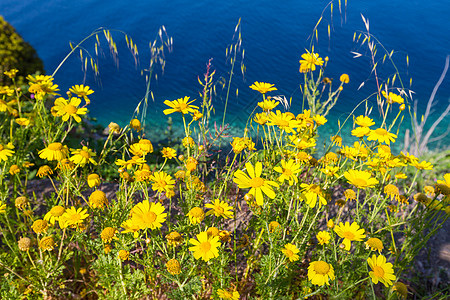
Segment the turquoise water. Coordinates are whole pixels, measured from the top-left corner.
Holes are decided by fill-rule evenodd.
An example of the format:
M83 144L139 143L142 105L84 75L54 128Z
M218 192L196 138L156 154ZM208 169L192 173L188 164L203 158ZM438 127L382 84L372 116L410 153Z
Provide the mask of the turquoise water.
M140 64L136 67L121 34L114 35L119 51L119 68L115 66L103 41L105 55L99 58L100 78L95 78L91 73L83 74L78 56L71 57L56 74L56 82L64 92L73 84L85 83L95 90L90 108L91 115L104 125L112 121L125 125L145 93L146 83L140 71L147 67L149 58L148 43L154 39L160 25L164 25L174 42L172 53L166 55L166 69L151 86L156 101L150 103L147 121L149 138L158 139L166 125L167 117L162 114L164 99L172 100L186 96L198 99L199 85L196 78L205 72L205 64L212 57L217 80L221 76L227 78L230 67L225 58L225 48L231 44L235 26L240 18L247 71L243 79L237 71L233 80L226 122L239 129L260 98L258 94L247 87L255 81L263 81L276 84L279 94L294 98L292 108L297 113L302 105L298 86L302 78L298 71L300 55L310 46L308 38L328 1L250 1L135 1L131 3L123 1L87 0L72 1L0 0L0 12L37 51L44 62L47 73L52 73L70 50L69 41L76 43L99 27L123 30L137 43L140 55ZM412 86L419 109L424 109L427 100L443 68L446 55L450 53L450 28L448 20L450 6L445 0L429 1L380 1L349 1L346 9L339 13L336 0L332 19L328 8L319 27L319 41L315 50L323 57L330 56L327 76L337 79L343 73L350 74L350 82L345 89L338 104L332 111L326 132L335 132L338 118L343 120L352 107L374 91L374 80L370 73L370 62L365 49L352 42L354 32L365 30L360 13L370 20L370 31L390 50L394 50L394 58L405 82L413 78ZM437 112L445 107L450 97L450 74L444 81L436 97L439 102L435 108ZM225 91L220 91L213 104L220 120L224 104ZM393 68L384 66L380 75L382 79L392 74ZM355 59L349 51L362 51L363 57ZM85 43L87 50L93 51L94 40ZM448 119L437 129L442 133L448 126ZM331 24L331 40L327 36L327 24ZM406 67L405 54L409 55L410 66ZM180 126L178 118L174 116L176 128ZM367 85L357 90L363 80ZM234 95L239 88L239 96Z

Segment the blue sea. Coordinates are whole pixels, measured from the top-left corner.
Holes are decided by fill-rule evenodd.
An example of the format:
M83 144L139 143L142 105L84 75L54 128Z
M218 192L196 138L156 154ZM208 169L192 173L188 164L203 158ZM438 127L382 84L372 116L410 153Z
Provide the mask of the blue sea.
M148 44L154 40L161 25L173 39L173 51L165 53L166 66L164 72L157 72L158 79L150 86L156 101L150 101L147 116L147 135L152 139L159 139L167 124L167 116L163 115L164 100L172 100L186 96L197 99L202 88L196 79L205 73L207 63L212 57L212 66L216 71L215 79L228 78L231 67L226 61L225 50L231 44L236 24L241 19L242 47L245 51L246 76L240 75L238 63L232 83L226 121L234 130L234 134L242 136L242 130L249 114L260 99L260 95L248 87L255 81L274 83L278 89L277 94L292 98L292 110L299 113L302 103L299 88L303 76L298 72L300 55L310 46L312 30L323 13L323 17L318 29L318 41L314 40L315 52L330 58L325 75L337 81L342 72L349 74L350 80L328 118L327 128L323 135L336 132L338 118L342 122L354 106L376 90L367 48L353 42L354 33L365 31L361 15L370 21L370 31L388 51L394 50L393 58L406 86L412 77L411 89L418 103L419 115L424 111L428 99L443 69L446 55L450 54L450 5L447 0L422 1L378 0L350 1L339 10L338 1L334 1L333 14L330 13L329 1L317 0L254 1L246 0L213 1L209 0L187 1L177 0L165 1L45 0L0 0L0 12L35 49L43 60L47 74L52 74L70 50L69 42L76 44L99 27L126 32L137 45L139 52L139 65L135 65L122 34L112 33L119 52L118 67L109 54L105 39L100 35L104 55L99 56L99 77L95 77L92 72L83 73L78 54L70 57L56 74L55 80L63 93L74 84L86 84L96 91L91 98L90 113L102 126L114 121L123 126L128 123L137 105L145 96L146 82L140 71L147 68L150 56ZM435 115L445 108L450 98L450 73L445 79L436 95ZM213 101L217 120L221 120L226 92L219 89ZM393 66L379 61L380 81L393 74ZM82 44L94 56L94 38ZM438 127L438 132L446 131L449 121L449 117ZM173 116L176 127L180 126L179 116ZM361 57L355 58L351 51L362 53ZM440 147L448 146L450 139L447 138ZM382 59L382 47L378 51L378 60ZM408 120L399 135L410 125ZM328 23L332 33L328 39ZM405 56L409 55L409 67ZM365 86L358 89L363 81Z

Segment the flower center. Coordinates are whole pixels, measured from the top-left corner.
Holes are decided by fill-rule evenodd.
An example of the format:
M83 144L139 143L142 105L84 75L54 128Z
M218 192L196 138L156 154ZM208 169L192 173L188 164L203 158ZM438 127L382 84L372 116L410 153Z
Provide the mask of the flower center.
M197 208L193 208L191 211L192 218L193 217L202 217L204 214L203 210L201 208L195 207Z
M68 113L70 115L76 114L77 110L78 110L77 107L71 104L67 104L69 105L66 105L64 109L66 113Z
M281 127L289 127L289 122L286 120L278 120L277 123L278 126Z
M215 209L216 212L220 214L221 214L225 211L224 210L221 206L216 206Z
M322 194L321 193L320 187L317 185L313 184L310 188L310 191L315 194L318 195Z
M0 150L1 152L4 148L0 143Z
M206 241L208 242L204 242L200 244L200 248L201 252L207 253L205 252L207 252L211 249L211 245L210 242Z
M375 130L376 134L382 136L387 135L387 131L386 130L382 128L379 128Z
M346 231L348 232L344 232L343 234L344 238L346 238L350 240L353 240L355 236L352 232Z
M317 261L314 266L314 269L317 274L319 274L323 275L327 274L330 269L329 264L323 261Z
M85 151L86 150L81 150L79 153L80 155L87 159L91 158L90 157L90 156L89 152Z
M51 143L50 145L49 143L48 149L55 151L60 151L62 148L62 144L60 143Z
M382 268L379 266L375 266L373 267L374 275L381 278L385 277L384 276L384 272L385 273L383 269L384 268Z
M72 214L70 219L72 220L70 221L77 222L81 219L81 215L79 214Z
M65 211L65 209L64 208L60 206L55 206L57 207L53 207L50 212L54 217L58 217L62 215Z
M264 179L263 179L259 177L254 177L256 178L251 179L249 183L250 186L254 188L258 188L264 185Z
M179 103L179 107L180 111L182 111L186 109L188 105L185 103Z
M286 249L285 250L285 255L288 257L292 257L294 254L292 250Z
M148 212L147 213L143 215L143 219L145 223L152 223L156 220L157 216L154 212L150 211Z
M292 175L292 171L290 169L286 168L283 170L283 174L287 176L291 176Z

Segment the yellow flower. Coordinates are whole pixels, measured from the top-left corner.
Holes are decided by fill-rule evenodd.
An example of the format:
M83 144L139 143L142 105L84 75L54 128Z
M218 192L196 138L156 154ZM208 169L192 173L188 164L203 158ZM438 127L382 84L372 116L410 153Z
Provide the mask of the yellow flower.
M436 188L436 192L441 193L446 196L450 195L450 173L447 173L443 176L444 180L437 180Z
M398 188L395 185L389 184L384 187L384 192L389 198L390 196L392 200L397 199L400 197L400 193Z
M121 129L119 125L118 124L114 122L110 122L110 124L108 126L109 131L115 134L119 134Z
M20 251L28 251L31 246L31 239L30 239L26 237L23 237L18 240L18 247Z
M418 161L414 161L416 162L412 162L411 164L418 169L425 170L429 170L433 169L433 165L429 162L423 161L419 163Z
M161 152L163 157L168 159L172 159L176 157L177 154L175 149L168 147L164 147Z
M278 179L282 184L285 180L289 181L289 185L293 185L294 182L297 183L298 179L296 174L300 172L300 165L296 164L294 160L290 159L289 161L282 160L281 163L281 167L279 166L274 167L275 171L282 174L278 177Z
M358 188L364 189L368 187L374 187L377 183L378 185L378 180L374 178L371 177L371 173L366 171L354 170L349 170L344 173L344 177L348 180L348 183L352 184Z
M0 199L0 214L2 214L6 213L6 204L4 204Z
M271 221L268 226L269 227L269 231L270 233L279 232L281 229L280 223L276 221Z
M111 227L107 227L103 229L100 236L104 243L105 243L109 244L114 238L118 239L115 236L117 232L117 230Z
M190 221L192 225L198 224L203 221L205 214L202 208L198 207L195 207L191 209L187 215L188 216Z
M40 234L47 231L48 227L48 224L46 220L43 220L39 219L35 221L34 221L31 227L33 231L37 234Z
M231 218L233 215L233 208L230 206L224 201L218 200L220 199L215 199L213 203L209 203L204 206L207 208L211 208L211 210L206 213L206 216L213 214L217 217L222 217L226 219Z
M401 298L406 299L408 295L408 286L401 282L397 282L393 284L393 289Z
M164 105L165 104L172 108L170 109L165 109L163 112L165 115L170 114L177 112L179 112L183 114L194 113L197 108L198 110L198 107L193 105L189 105L196 100L189 101L189 97L185 96L184 98L180 98L176 100L171 101L167 100L164 101Z
M338 135L334 136L332 136L331 139L331 141L335 144L340 147L342 146L342 137L341 137Z
M340 77L340 81L343 83L348 84L349 82L349 75L347 74L342 74Z
M185 164L187 171L188 172L192 172L196 170L198 162L194 157L189 157L185 160Z
M176 259L170 259L166 264L167 271L172 275L177 275L181 273L181 266L178 260Z
M355 121L356 124L362 127L369 127L375 124L375 123L372 119L367 116L363 116L361 115L357 117Z
M282 114L280 110L275 111L277 112L270 112L269 119L267 125L272 126L278 126L279 129L288 133L295 133L294 127L295 128L296 128L300 126L300 122L296 120L294 116L291 114L287 113L283 113Z
M369 273L373 283L376 284L379 282L383 283L387 287L393 284L392 281L397 279L395 275L394 276L393 265L390 263L386 263L386 259L383 255L379 255L378 257L374 254L372 258L368 258L367 261L369 265L372 270Z
M192 116L194 121L196 121L200 120L203 116L203 114L197 110L194 111Z
M264 101L258 103L259 108L260 107L266 112L273 110L279 103L279 102L275 100L271 100L269 96L267 100L266 98ZM267 117L268 119L268 114Z
M129 259L129 255L130 255L129 251L124 250L120 250L118 253L118 258L122 260L123 261L127 260Z
M12 175L18 174L20 171L20 169L18 165L14 164L12 165L11 165L9 169L9 173Z
M183 238L180 233L174 231L165 236L167 240L168 244L168 246L177 246L182 244L183 242Z
M307 53L303 54L301 56L303 60L300 60L300 67L299 72L301 73L305 73L309 71L314 71L316 70L316 66L322 66L324 62L319 56L319 54L315 53L314 54L314 49L312 49L311 53L307 50L306 49Z
M94 209L99 208L103 210L105 206L109 205L108 204L108 200L105 193L103 191L97 190L93 192L92 192L90 196L89 197L89 205Z
M371 131L370 128L366 127L356 127L355 129L351 131L351 134L356 137L361 138L370 134Z
M306 199L306 203L312 208L314 208L316 204L317 200L318 202L319 209L322 205L327 205L327 202L324 196L323 197L323 192L319 185L313 184L308 184L302 183L300 187L304 190L302 192Z
M355 222L351 224L347 221L344 225L341 221L339 225L335 226L334 230L338 235L339 237L344 238L343 243L345 246L345 250L349 251L351 247L351 241L362 241L362 239L366 237L364 233L365 231L364 229L360 229L359 225Z
M267 113L257 113L254 118L253 120L257 123L261 125L265 125L268 121L269 120L268 117ZM260 103L262 103L261 101ZM277 103L278 105L278 102Z
M79 228L79 226L83 225L84 219L85 219L90 215L88 214L87 213L87 209L80 208L76 209L75 207L71 207L65 211L63 215L59 218L59 223L61 228L64 228L68 226L75 227Z
M356 200L356 193L352 190L350 189L346 189L344 192L344 196L345 196L347 200Z
M137 221L139 220L135 219L132 218L125 221L121 224L121 227L125 229L120 233L133 233L134 237L134 238L138 238L139 235L140 225Z
M220 230L218 235L220 240L220 241L225 242L226 242L230 241L231 237L230 239L231 232L230 232L226 230Z
M395 140L397 137L397 135L393 134L382 128L377 128L379 129L371 130L367 139L369 141L377 140L379 143L384 143L388 145L390 145L390 142L395 142Z
M263 82L259 82L255 81L250 87L250 88L259 92L262 94L264 94L270 91L278 90L277 89L277 88L273 86L275 85Z
M201 259L207 262L208 261L213 258L218 257L219 253L218 248L221 244L218 236L213 237L209 237L206 231L196 234L197 240L192 238L188 242L194 246L189 247L189 250L192 251L195 259Z
M40 167L37 172L37 176L41 178L45 176L46 176L53 174L53 170L47 165L44 165Z
M320 231L316 236L317 239L320 245L328 244L331 238L330 234L326 231Z
M137 119L135 118L130 121L130 127L137 131L138 132L142 130L141 126L141 122Z
M89 187L92 188L100 185L101 181L100 182L100 178L98 174L92 173L94 174L89 174L87 177L87 182Z
M22 196L20 196L15 199L15 207L16 207L20 209L21 209L25 208L25 207L29 202L27 198L28 197Z
M215 227L209 227L207 230L208 237L220 236L219 235L219 229Z
M3 161L7 161L9 156L10 158L14 153L14 151L10 149L14 149L14 146L11 144L9 144L5 146L1 144L0 145L0 162Z
M77 123L81 122L81 119L79 115L85 115L87 112L87 108L79 108L80 102L81 104L81 99L76 97L72 97L69 103L69 101L61 97L60 97L55 100L55 103L54 110L57 116L61 116L63 121L66 122L70 119L68 118L73 118Z
M241 170L235 171L233 181L238 184L239 188L251 188L248 193L254 196L256 200L257 205L262 206L264 202L263 193L267 195L271 199L275 198L275 193L271 186L279 187L279 185L275 182L264 179L260 177L262 170L262 162L257 162L254 167L249 161L245 164L248 174L248 175Z
M157 193L166 192L174 189L175 181L172 177L172 176L162 171L160 172L156 172L152 175L150 176L150 180L153 181L152 190L159 192Z
M165 222L168 213L164 213L165 208L159 203L150 203L149 200L144 200L138 204L133 207L131 211L132 218L135 219L137 224L139 224L140 229L144 229L148 228L153 229L161 228L163 222Z
M55 246L55 242L53 238L53 236L48 236L43 238L42 238L39 243L39 247L44 251L51 251L53 250Z
M327 121L327 119L323 116L319 115L315 115L313 118L313 119L316 123L317 126L321 126L325 124Z
M380 254L384 247L383 244L381 240L377 238L370 238L365 242L366 248L366 249L370 249L369 248L373 251L378 251Z
M60 161L66 158L68 153L68 149L67 146L60 144L62 143L54 142L56 143L51 143L44 149L39 151L38 153L40 158L45 159L51 161L55 160Z
M44 216L44 220L48 221L51 225L54 225L56 221L59 221L59 218L64 214L65 210L65 208L61 206L57 205L57 206L52 207L48 213Z
M4 75L8 76L11 79L15 77L18 72L18 70L16 69L11 69L8 71L4 71Z
M218 289L217 292L218 297L222 299L239 300L240 296L240 294L236 291L231 291L223 289Z
M300 251L299 250L294 244L290 243L287 243L281 250L282 252L289 260L291 262L297 261L299 258L300 257L296 254Z
M84 86L83 84L81 85L77 85L73 86L68 90L71 92L75 94L79 97L84 99L86 101L86 105L90 103L90 99L86 96L88 96L95 92L89 88L91 87L87 86Z
M322 286L325 284L329 285L329 280L333 280L335 279L334 270L333 266L323 261L314 261L312 262L311 262L308 268L308 278L311 282L312 284Z
M394 93L391 92L390 91L388 95L385 91L382 91L382 95L386 98L388 103L391 104L395 103L402 104L404 103L404 99L400 96Z
M76 164L78 164L82 167L84 167L86 163L92 163L93 165L97 165L97 162L92 158L97 155L92 151L92 150L85 146L83 146L82 149L70 149L72 156L68 159Z
M24 126L28 126L30 124L30 120L26 118L16 118L15 121L18 125Z

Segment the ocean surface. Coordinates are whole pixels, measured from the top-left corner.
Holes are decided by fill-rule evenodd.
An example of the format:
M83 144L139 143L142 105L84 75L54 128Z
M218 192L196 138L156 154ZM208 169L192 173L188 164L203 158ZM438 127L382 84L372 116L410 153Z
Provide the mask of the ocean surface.
M328 118L327 128L321 135L332 134L337 130L337 119L343 121L353 107L375 91L375 81L371 72L369 52L366 47L353 42L353 35L366 30L360 14L370 21L370 31L388 51L394 50L393 58L407 88L411 79L420 115L424 111L428 99L443 69L446 55L450 54L450 5L448 0L421 1L379 0L349 1L339 12L338 1L334 1L333 16L330 12L329 1L316 0L302 1L248 1L233 0L223 1L199 0L146 1L64 0L0 0L0 12L35 49L43 60L47 74L52 74L70 50L69 42L76 44L99 27L126 32L137 45L139 52L139 65L135 65L122 33L112 32L118 48L118 67L111 57L103 36L99 35L103 50L98 59L100 76L96 78L91 71L83 73L78 53L70 57L56 73L55 80L63 93L74 84L87 84L96 92L91 96L90 115L104 126L113 121L123 126L128 123L137 105L145 96L146 82L140 71L147 68L150 56L148 44L156 38L160 26L164 25L168 35L173 38L173 51L165 53L166 66L164 72L157 71L158 78L151 86L155 101L150 101L146 120L148 136L152 139L160 139L169 119L161 112L165 109L164 100L172 100L186 96L197 99L202 88L196 79L205 73L207 63L212 57L212 66L216 71L215 79L228 78L231 66L226 60L225 49L231 45L236 24L241 19L242 48L245 52L244 63L247 69L244 77L240 74L238 62L232 82L226 120L239 136L243 135L242 129L261 95L248 88L256 80L275 84L278 90L274 95L285 95L287 99L292 98L292 110L299 113L302 103L299 88L303 76L298 72L300 55L310 46L312 30L323 13L323 18L318 28L318 42L314 40L315 52L330 58L325 75L337 81L342 72L349 74L350 80ZM443 82L436 96L435 115L445 108L450 98L450 73ZM217 119L221 121L226 90L217 89L218 94L213 101ZM380 81L393 74L393 66L379 61ZM82 46L95 57L94 41L91 37ZM437 129L441 133L448 128L448 117ZM176 128L180 127L180 116L172 115ZM362 53L361 57L355 58L351 51ZM439 146L450 144L448 136ZM382 60L382 50L380 46L377 59ZM407 121L399 134L410 125ZM331 29L331 37L328 38L328 23ZM409 55L409 67L405 56ZM357 90L363 81L365 86Z

